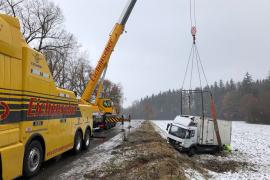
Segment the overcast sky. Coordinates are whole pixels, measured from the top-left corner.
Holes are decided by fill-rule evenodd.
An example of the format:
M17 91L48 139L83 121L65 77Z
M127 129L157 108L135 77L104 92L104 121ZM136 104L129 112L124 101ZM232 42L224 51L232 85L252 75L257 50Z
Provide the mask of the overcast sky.
M190 33L189 4L189 0L138 0L134 10L126 26L127 34L123 34L111 58L107 74L107 78L117 83L122 83L125 98L124 103L125 107L131 105L134 100L138 100L142 97L170 89L179 89L183 80L184 73L192 41ZM255 79L267 77L270 67L270 0L197 0L197 18L198 38L197 42L208 80L211 83L220 79L227 80L231 78L237 81L242 79L247 70ZM91 64L95 66L108 39L108 36L119 17L125 5L127 0L52 0L62 8L65 17L67 30L74 34L82 45L89 53ZM194 87L197 83L198 82L194 82Z

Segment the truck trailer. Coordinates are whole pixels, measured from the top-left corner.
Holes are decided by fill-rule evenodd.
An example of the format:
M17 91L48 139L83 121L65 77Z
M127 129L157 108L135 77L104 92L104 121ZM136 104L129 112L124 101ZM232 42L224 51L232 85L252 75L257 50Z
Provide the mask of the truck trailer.
M196 116L192 116L178 115L172 123L167 124L167 138L168 142L174 146L174 147L182 152L187 152L191 156L195 154L202 153L214 153L222 150L222 147L226 145L231 144L231 140L232 122L223 120L217 120L222 146L220 146L217 139L213 120L210 118L204 118Z

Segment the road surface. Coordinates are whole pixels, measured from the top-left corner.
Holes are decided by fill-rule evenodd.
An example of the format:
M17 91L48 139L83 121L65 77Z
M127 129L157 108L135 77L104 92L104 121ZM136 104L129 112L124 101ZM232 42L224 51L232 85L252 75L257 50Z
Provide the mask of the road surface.
M70 165L78 159L85 158L92 155L91 151L96 147L100 145L109 140L121 132L121 128L122 126L118 122L117 126L109 130L104 130L96 131L94 137L91 141L91 144L89 150L85 151L78 155L73 155L72 152L67 152L58 157L52 159L44 163L41 170L40 171L37 176L30 178L31 180L50 179L58 179L59 175L64 173L68 171L74 167ZM22 179L24 178L20 178L18 179Z

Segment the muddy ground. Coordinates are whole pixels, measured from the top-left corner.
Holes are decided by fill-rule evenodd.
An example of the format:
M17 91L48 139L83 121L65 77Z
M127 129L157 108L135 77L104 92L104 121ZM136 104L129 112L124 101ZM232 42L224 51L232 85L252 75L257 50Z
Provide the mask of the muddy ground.
M249 167L247 163L240 162L226 161L219 162L215 160L201 159L196 156L190 158L185 154L181 154L168 144L165 139L160 136L155 130L150 121L145 121L136 131L128 135L127 140L120 145L114 148L114 150L110 153L114 156L108 162L104 163L102 167L91 171L85 174L83 178L90 179L189 179L193 177L193 171L199 173L201 178L207 179L211 177L208 172L211 171L220 173L221 172L226 172L230 171L234 172L244 168ZM191 169L191 171L187 176L187 171Z

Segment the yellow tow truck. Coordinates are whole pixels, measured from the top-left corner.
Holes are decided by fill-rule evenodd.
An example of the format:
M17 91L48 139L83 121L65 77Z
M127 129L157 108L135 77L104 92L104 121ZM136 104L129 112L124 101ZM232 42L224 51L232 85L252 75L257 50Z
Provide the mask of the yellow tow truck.
M115 26L95 71L92 75L81 100L77 100L74 92L56 87L47 63L43 55L30 47L25 41L20 31L20 25L18 19L4 14L0 14L0 179L13 179L23 175L27 177L33 176L41 169L42 163L64 152L73 149L74 153L79 153L83 148L86 149L90 146L90 138L93 134L93 114L96 110L94 106L89 102L89 98L93 91L103 70L106 65L113 50L122 32L130 14L137 0L129 0L127 5L121 17Z

